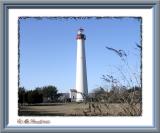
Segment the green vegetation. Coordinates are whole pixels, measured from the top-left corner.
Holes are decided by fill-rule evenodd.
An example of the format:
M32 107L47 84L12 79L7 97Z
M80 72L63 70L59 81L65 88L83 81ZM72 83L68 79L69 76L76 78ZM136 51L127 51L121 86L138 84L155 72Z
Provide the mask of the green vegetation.
M56 87L54 86L48 85L50 86L39 87L34 90L27 90L23 87L19 87L18 95L19 99L18 98L18 103L22 104L25 103L35 103L50 102L55 102L57 101L59 96L61 95L57 93L59 92L58 91Z

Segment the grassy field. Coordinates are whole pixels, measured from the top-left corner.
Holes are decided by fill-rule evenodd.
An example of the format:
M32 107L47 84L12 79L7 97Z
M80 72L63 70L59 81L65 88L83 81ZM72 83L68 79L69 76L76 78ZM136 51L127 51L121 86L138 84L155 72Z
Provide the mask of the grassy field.
M120 103L122 104L114 103L116 104L94 103L95 104L90 103L84 104L86 103L48 103L50 104L44 103L46 104L41 104L23 105L19 105L19 109L18 112L19 116L140 116L142 112L141 113L141 108L140 104L135 105L137 106L132 106L125 104Z

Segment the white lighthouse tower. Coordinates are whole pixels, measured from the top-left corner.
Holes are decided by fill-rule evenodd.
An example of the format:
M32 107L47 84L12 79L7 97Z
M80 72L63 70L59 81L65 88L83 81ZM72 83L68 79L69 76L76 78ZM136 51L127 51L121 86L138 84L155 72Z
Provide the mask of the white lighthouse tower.
M85 42L86 38L84 34L83 33L84 29L80 28L78 31L76 39L77 39L77 62L76 77L76 91L77 95L76 96L76 100L77 102L84 101L84 100L88 94L88 90L87 77L86 62L85 53Z

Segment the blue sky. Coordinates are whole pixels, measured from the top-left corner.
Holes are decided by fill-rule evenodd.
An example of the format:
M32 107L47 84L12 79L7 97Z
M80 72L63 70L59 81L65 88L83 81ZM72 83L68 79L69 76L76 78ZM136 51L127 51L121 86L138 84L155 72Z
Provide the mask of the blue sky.
M85 29L86 40L85 44L86 50L86 60L87 70L88 86L89 92L96 88L100 86L105 86L108 84L102 80L102 75L109 74L113 75L122 82L122 75L117 71L116 67L121 68L124 73L129 77L128 71L124 64L120 59L114 52L110 51L105 48L106 46L115 48L125 50L128 56L128 63L133 74L140 75L140 57L139 52L136 46L136 43L140 44L141 36L140 29L141 21L135 18L107 18L97 19L93 17L89 19L53 18L43 18L39 19L35 18L23 18L19 19L20 29L20 82L20 86L23 86L27 89L33 89L36 87L40 87L48 85L53 85L57 87L60 92L67 92L71 89L75 88L76 66L76 35L79 28L82 27Z

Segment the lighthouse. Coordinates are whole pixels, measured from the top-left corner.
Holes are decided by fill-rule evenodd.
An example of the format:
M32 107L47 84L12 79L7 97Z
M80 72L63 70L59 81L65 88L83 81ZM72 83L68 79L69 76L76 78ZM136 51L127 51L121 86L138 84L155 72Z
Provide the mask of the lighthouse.
M84 30L85 29L80 28L78 31L76 38L77 42L77 57L76 72L76 101L79 102L84 101L86 97L88 94L88 90L87 75L86 64L85 49L85 43L86 37L84 33L83 34Z

